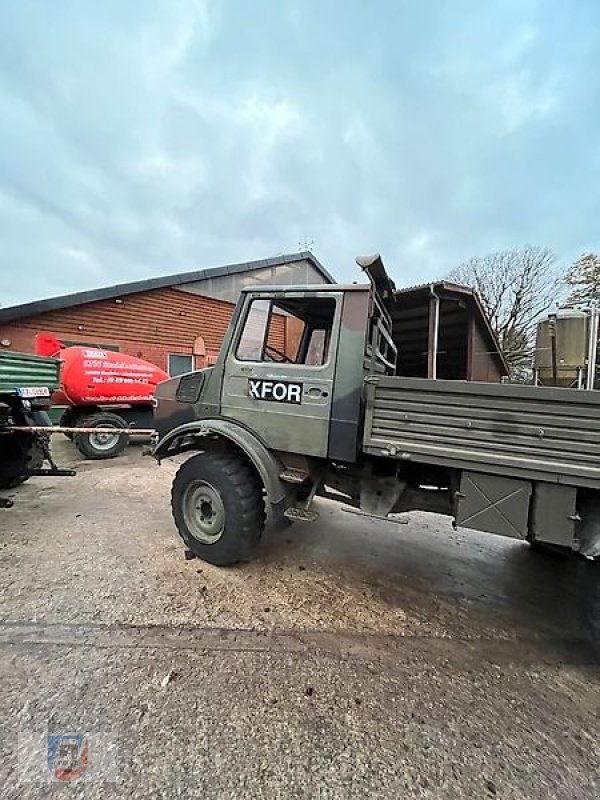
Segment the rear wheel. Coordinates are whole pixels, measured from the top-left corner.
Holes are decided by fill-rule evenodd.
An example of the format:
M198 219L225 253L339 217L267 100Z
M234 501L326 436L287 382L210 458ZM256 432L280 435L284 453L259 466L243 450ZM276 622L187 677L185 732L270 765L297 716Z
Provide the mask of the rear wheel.
M45 458L40 435L31 434L23 432L17 432L10 435L6 434L2 436L0 448L0 489L7 489L15 488L29 479L28 470L42 468Z
M75 408L68 408L62 415L59 423L60 427L76 427L79 423L79 416ZM69 440L73 441L75 435L71 433L65 433L64 436Z
M185 544L195 555L210 563L221 566L229 565L248 558L261 537L265 523L265 509L261 483L256 473L246 461L234 453L207 453L199 453L182 464L174 479L171 499L174 521Z
M26 481L28 477L26 473L28 456L32 438L30 434L15 433L3 435L0 440L0 489L11 489Z
M118 455L126 448L129 438L127 434L119 433L119 429L123 429L127 427L125 420L117 414L106 412L99 412L88 416L80 417L78 421L78 427L89 427L106 429L95 433L78 433L74 435L73 440L79 452L87 458L96 460L112 458Z

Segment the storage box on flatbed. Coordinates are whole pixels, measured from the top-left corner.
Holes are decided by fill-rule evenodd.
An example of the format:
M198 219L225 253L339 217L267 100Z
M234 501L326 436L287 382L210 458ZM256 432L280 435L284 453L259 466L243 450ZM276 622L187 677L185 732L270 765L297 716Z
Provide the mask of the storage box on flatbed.
M600 392L531 386L395 377L372 377L366 379L366 413L363 448L366 453L410 461L440 465L460 469L596 489L600 489Z

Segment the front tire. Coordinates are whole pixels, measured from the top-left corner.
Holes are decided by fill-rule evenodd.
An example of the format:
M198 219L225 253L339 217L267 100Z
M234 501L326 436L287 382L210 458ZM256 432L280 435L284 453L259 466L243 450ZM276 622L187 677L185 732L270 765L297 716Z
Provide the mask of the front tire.
M16 432L11 434L4 434L0 441L0 489L13 489L28 480L27 469L28 463L34 442L31 434Z
M176 526L187 548L197 556L210 563L220 566L230 565L248 558L261 537L265 523L265 509L261 483L256 473L248 463L235 453L220 452L216 453L204 452L190 458L180 466L173 483L171 498L172 512Z
M13 489L29 480L28 469L40 469L43 465L45 458L44 451L40 439L43 435L39 435L17 432L13 434L4 434L0 451L0 489ZM46 424L37 422L35 424Z

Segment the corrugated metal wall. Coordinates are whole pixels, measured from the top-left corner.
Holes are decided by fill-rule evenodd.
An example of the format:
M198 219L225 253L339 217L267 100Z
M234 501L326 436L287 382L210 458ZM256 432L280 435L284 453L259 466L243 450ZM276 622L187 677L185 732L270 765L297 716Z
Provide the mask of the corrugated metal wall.
M469 380L499 383L502 379L503 374L501 371L497 359L493 358L493 354L490 350L490 345L483 336L479 325L473 324L471 327L471 341L470 346L471 350Z

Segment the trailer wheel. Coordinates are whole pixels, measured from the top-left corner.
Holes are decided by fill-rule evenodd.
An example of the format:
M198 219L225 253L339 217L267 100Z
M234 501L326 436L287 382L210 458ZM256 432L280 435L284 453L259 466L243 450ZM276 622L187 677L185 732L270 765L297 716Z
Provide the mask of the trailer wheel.
M117 432L127 426L124 419L116 414L108 412L101 412L87 416L80 417L78 421L80 427L106 428L106 433L78 433L74 435L73 440L79 452L87 458L95 460L112 458L120 454L127 446L129 439L127 434Z
M181 465L173 482L171 500L173 517L177 528L188 549L207 562L220 566L229 565L248 558L261 536L265 525L265 508L261 482L255 472L245 460L233 453L211 453L205 452L192 457Z

